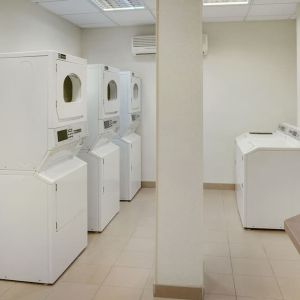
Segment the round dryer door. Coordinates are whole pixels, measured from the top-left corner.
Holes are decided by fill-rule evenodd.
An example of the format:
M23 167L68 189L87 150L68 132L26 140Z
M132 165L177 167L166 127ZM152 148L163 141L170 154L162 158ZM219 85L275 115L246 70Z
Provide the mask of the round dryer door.
M120 85L120 80L119 73L117 72L108 71L104 71L103 76L103 108L104 116L107 117L111 117L111 116L119 114L120 106L120 95L119 97L120 91L119 89Z
M86 108L85 85L86 75L86 66L84 65L62 61L57 61L57 112L59 120L77 119L81 118L85 116Z
M139 112L141 109L141 79L137 77L132 77L131 90L132 88L131 99L131 112Z

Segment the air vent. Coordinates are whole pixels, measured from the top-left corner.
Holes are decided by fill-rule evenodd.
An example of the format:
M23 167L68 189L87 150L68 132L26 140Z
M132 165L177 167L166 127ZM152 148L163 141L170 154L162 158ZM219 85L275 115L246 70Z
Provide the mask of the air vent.
M106 11L123 10L127 10L144 9L144 7L143 3L139 0L89 0L93 3L101 9L101 10Z
M249 0L204 0L203 3L204 6L214 6L231 5L245 5L249 4Z
M156 52L156 37L154 36L149 36L137 36L133 37L132 42L132 51L134 55L140 55L155 54Z

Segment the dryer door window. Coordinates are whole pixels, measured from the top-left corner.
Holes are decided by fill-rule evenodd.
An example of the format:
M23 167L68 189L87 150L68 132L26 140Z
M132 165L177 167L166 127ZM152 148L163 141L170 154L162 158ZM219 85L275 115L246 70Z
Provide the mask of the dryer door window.
M135 112L140 111L141 107L141 82L140 78L134 77L132 79L131 89L132 87L131 100L131 104L132 112Z
M103 103L104 115L109 116L114 115L118 113L120 108L119 91L120 82L119 75L119 74L115 72L105 71L103 75L104 76L103 81Z
M57 106L56 104L58 117L60 120L77 119L83 118L85 115L86 105L85 86L86 66L74 63L63 61L57 61Z

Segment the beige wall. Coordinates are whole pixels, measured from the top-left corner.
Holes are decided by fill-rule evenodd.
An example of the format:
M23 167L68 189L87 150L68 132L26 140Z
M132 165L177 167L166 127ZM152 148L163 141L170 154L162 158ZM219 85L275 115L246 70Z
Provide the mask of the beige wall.
M134 72L142 78L142 124L140 130L142 137L142 181L156 181L156 176L155 164L156 162L156 133L156 102L155 91L156 93L155 70L156 66L155 59L155 55L137 56L132 55L131 48L131 40L134 35L155 35L155 26L140 26L138 27L109 28L101 29L87 29L83 30L82 47L83 45L83 55L87 58L89 63L102 63L117 67L123 70L130 70Z
M204 60L204 163L205 167L204 182L221 183L234 183L235 179L234 172L234 141L236 136L248 131L274 131L280 122L284 121L296 124L297 109L296 104L296 31L295 21L268 21L270 22L210 23L204 25L204 32L208 34L209 48L208 55Z
M158 117L157 142L158 165L157 204L157 254L155 283L159 285L167 285L185 287L202 287L203 279L201 241L202 213L202 54L202 25L201 18L202 2L198 0L189 0L189 6L183 0L161 0L158 6L158 95L157 105Z
M56 50L75 55L81 55L81 33L80 29L70 23L34 4L29 0L0 0L0 52L26 51L49 50Z
M296 27L296 36L297 54L297 125L300 126L300 7L299 3L297 8Z

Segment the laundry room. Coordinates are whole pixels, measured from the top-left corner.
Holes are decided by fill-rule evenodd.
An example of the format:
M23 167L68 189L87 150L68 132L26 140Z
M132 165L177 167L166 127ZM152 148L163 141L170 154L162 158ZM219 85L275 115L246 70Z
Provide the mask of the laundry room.
M204 300L300 300L300 172L299 82L300 0L0 0L0 134L2 138L0 153L0 300L122 300L179 299Z

